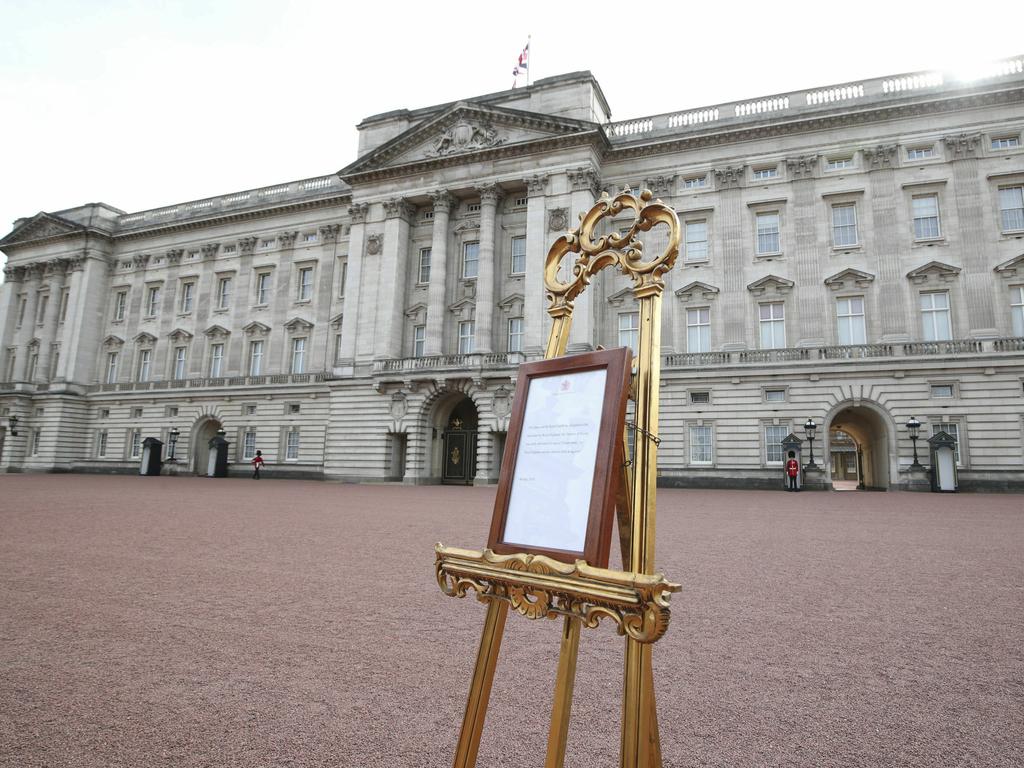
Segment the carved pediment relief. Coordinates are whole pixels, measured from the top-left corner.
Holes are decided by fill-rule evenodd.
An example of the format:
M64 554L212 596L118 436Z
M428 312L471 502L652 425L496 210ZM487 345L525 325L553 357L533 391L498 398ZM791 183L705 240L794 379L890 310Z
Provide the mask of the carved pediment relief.
M684 303L694 300L713 300L720 293L719 288L700 281L693 281L675 291L675 295Z
M847 268L825 279L823 283L832 290L838 291L853 287L862 288L868 287L875 278L875 275L852 268Z
M994 269L998 274L1004 278L1012 278L1024 275L1024 253L996 266Z
M608 296L607 300L609 304L617 307L621 307L628 302L632 304L636 304L636 298L631 287L626 287Z
M436 157L479 150L497 146L505 142L508 138L499 136L498 131L488 122L470 120L465 117L460 117L455 123L443 129L430 145L423 152L424 157Z
M522 316L524 304L524 295L515 293L498 302L498 306L504 314L513 317Z
M203 334L208 337L217 339L226 338L231 332L219 325L215 324L206 329Z
M109 335L103 340L103 345L108 348L113 347L119 347L124 345L124 339L115 335Z
M83 227L61 217L42 212L24 221L0 241L0 245L6 245L18 242L28 241L64 235L83 231Z
M156 343L157 339L154 335L146 332L142 332L135 336L133 340L136 344L141 346L148 345L152 345Z
M193 338L193 334L186 330L178 328L167 335L173 342L181 342L190 340Z
M339 329L341 328L343 321L343 314L338 314L329 321L329 323L332 328Z
M468 320L473 318L475 307L475 299L467 297L452 304L448 307L449 311L459 320Z
M288 321L284 326L289 332L293 332L310 331L313 327L314 324L305 319L297 316Z
M756 296L775 294L780 295L788 294L792 289L794 285L793 281L774 275L768 275L747 285L747 289Z
M405 316L414 324L422 324L425 320L427 311L427 307L424 303L420 302L409 307L405 312Z
M248 336L260 338L268 335L271 329L266 325L257 321L253 321L243 327L243 332Z
M936 261L932 261L907 273L907 276L913 283L918 285L930 282L938 282L947 283L955 279L959 274L962 268Z

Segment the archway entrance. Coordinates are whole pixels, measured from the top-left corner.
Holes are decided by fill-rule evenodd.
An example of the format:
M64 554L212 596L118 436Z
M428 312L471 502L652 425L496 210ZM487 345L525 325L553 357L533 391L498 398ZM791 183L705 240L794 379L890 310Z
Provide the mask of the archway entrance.
M208 470L209 454L209 442L222 427L221 422L213 418L209 418L200 421L194 426L190 445L191 449L191 463L192 471L197 475L206 476Z
M845 490L861 489L884 490L890 486L890 429L881 413L868 405L847 406L836 413L829 426L829 453L831 476L834 488Z
M467 485L473 483L476 470L476 460L478 413L475 404L467 396L461 396L445 408L439 408L438 416L446 415L441 421L441 436L440 473L442 483Z

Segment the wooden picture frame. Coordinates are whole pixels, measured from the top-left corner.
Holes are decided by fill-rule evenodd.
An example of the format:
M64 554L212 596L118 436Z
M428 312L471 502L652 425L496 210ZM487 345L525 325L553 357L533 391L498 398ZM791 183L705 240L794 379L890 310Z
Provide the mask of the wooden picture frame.
M622 436L631 374L632 352L624 347L523 364L519 368L513 411L511 416L488 541L488 548L503 555L521 552L541 554L570 564L581 558L594 567L608 567L617 488L620 481L622 460Z

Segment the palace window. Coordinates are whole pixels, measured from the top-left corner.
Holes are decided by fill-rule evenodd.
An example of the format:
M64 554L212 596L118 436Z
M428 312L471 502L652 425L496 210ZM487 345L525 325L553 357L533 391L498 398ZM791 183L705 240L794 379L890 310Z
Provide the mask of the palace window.
M260 340L255 340L250 342L249 357L249 376L258 376L262 374L262 364L264 353L264 341Z
M303 267L298 270L297 293L297 301L308 301L312 298L313 282L313 267Z
M35 380L36 371L38 363L38 351L34 350L30 352L27 374L27 380L31 382Z
M151 366L151 360L152 352L148 349L139 350L139 358L137 376L138 382L146 382L150 380Z
M260 241L260 249L269 249L274 247L275 241L273 238L265 238Z
M44 325L47 306L49 301L49 294L43 294L39 296L36 317L36 325Z
M211 344L210 351L210 356L209 377L214 378L222 377L223 373L224 343Z
M915 160L930 159L936 157L934 146L925 146L921 147L908 148L907 152L907 158L910 160Z
M344 297L347 275L347 260L341 262L340 268L339 285L339 297Z
M466 242L463 247L463 263L462 278L467 279L474 279L478 276L479 254L479 242Z
M706 187L708 182L707 175L695 176L684 178L683 185L685 189L694 189Z
M41 441L41 429L37 429L32 430L32 440L31 455L36 456L39 454Z
M117 292L115 296L114 311L113 320L116 322L122 322L125 318L127 302L127 291L122 290Z
M313 232L308 232L303 234L303 242L309 243L313 243L317 241L318 237L317 233Z
M786 347L785 333L784 304L780 302L759 304L760 349L774 349Z
M256 446L256 432L253 430L246 430L243 435L243 459L250 459L255 456Z
M1020 137L1016 135L1013 136L997 137L991 138L991 149L995 150L1006 149L1013 149L1021 147Z
M1003 232L1015 232L1024 230L1024 186L1018 185L1017 186L1000 188L999 195L1001 226Z
M931 396L933 398L953 398L955 395L955 389L953 384L936 384L930 386Z
M851 203L832 205L832 223L833 243L835 247L846 247L858 245L858 238L856 211L855 204Z
M107 356L107 370L106 383L111 384L116 383L118 372L118 365L119 353L115 351L116 352L109 352Z
M776 254L781 252L780 231L780 216L778 211L760 213L756 215L757 254Z
M161 291L160 286L150 286L147 291L146 308L146 317L154 317L158 314L160 295Z
M300 413L301 409L301 403L288 403L286 410L287 414L291 415L295 415Z
M14 377L14 372L16 367L17 355L15 348L8 348L7 353L6 375L5 377L8 382L13 381Z
M699 262L708 260L708 229L706 219L685 222L684 258L685 262Z
M694 425L689 428L690 446L690 463L698 465L710 465L713 461L713 431L711 425Z
M753 169L753 180L764 180L776 178L780 175L777 166Z
M304 337L292 339L291 374L300 374L305 372L305 356L307 339Z
M293 428L288 431L286 435L286 439L285 460L297 460L299 457L299 440L300 434L298 429Z
M852 157L844 157L842 158L832 158L827 160L826 167L826 171L833 171L852 168L854 164Z
M19 304L18 317L16 325L17 328L21 328L23 323L27 305L27 296L23 294L20 298Z
M866 343L866 333L864 307L864 297L845 297L837 299L838 340L840 345L857 345Z
M221 247L221 252L224 254L231 254L236 252L237 246L233 244L228 244L230 245L225 245Z
M507 349L508 352L522 352L523 325L523 317L515 317L508 320Z
M135 429L130 432L130 458L141 458L141 445L142 441L141 436L141 430Z
M425 284L429 283L430 275L432 248L421 248L419 251L419 261L418 268L417 283L421 284Z
M924 341L935 341L948 340L952 338L950 312L949 296L948 292L926 292L920 294L920 305L922 317L923 337Z
M413 334L412 357L420 357L424 356L425 346L425 325L418 325L413 327Z
M191 282L186 282L182 284L182 290L180 310L181 314L187 314L192 312L193 308L195 283Z
M696 405L701 405L710 404L710 391L690 391L689 394L690 403Z
M185 346L177 346L175 350L173 378L179 380L184 379L186 375L187 349Z
M639 312L627 312L618 315L618 346L623 347L629 347L635 356L638 348L639 334Z
M334 336L334 358L335 364L338 364L342 358L342 342L341 321L338 324L338 330Z
M107 430L102 430L97 433L96 448L96 454L97 458L104 458L107 452L108 434Z
M461 321L458 326L458 354L469 354L473 352L475 348L475 325L474 321Z
M513 237L511 243L511 266L510 273L514 275L520 274L524 274L526 270L526 237L522 236L518 237Z
M786 389L764 389L764 400L767 402L784 402L786 398Z
M66 320L70 294L70 288L64 288L61 293L59 312L59 323L63 324Z
M232 285L232 277L222 277L218 279L217 304L218 309L225 309L229 308Z
M256 275L256 305L264 305L268 304L269 298L271 273L267 272L263 272Z
M789 429L788 425L765 425L764 429L765 451L765 462L769 465L782 465L785 459L784 452L781 442L789 433Z
M937 435L940 431L945 432L956 440L956 444L954 452L955 462L959 467L961 464L961 445L959 429L959 424L948 422L939 422L932 425L932 436Z
M914 231L915 240L924 240L940 238L938 196L934 194L915 196L912 200Z
M1011 311L1013 334L1018 337L1024 337L1024 286L1015 286L1011 288Z
M710 330L710 307L687 309L686 317L687 333L687 353L705 353L711 351Z

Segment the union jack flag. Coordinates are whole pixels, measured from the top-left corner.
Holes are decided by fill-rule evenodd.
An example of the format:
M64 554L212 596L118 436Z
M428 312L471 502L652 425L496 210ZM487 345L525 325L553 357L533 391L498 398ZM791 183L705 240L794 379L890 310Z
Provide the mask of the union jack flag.
M520 54L518 58L517 64L514 68L513 72L514 76L518 76L519 74L528 70L529 48L529 41Z

